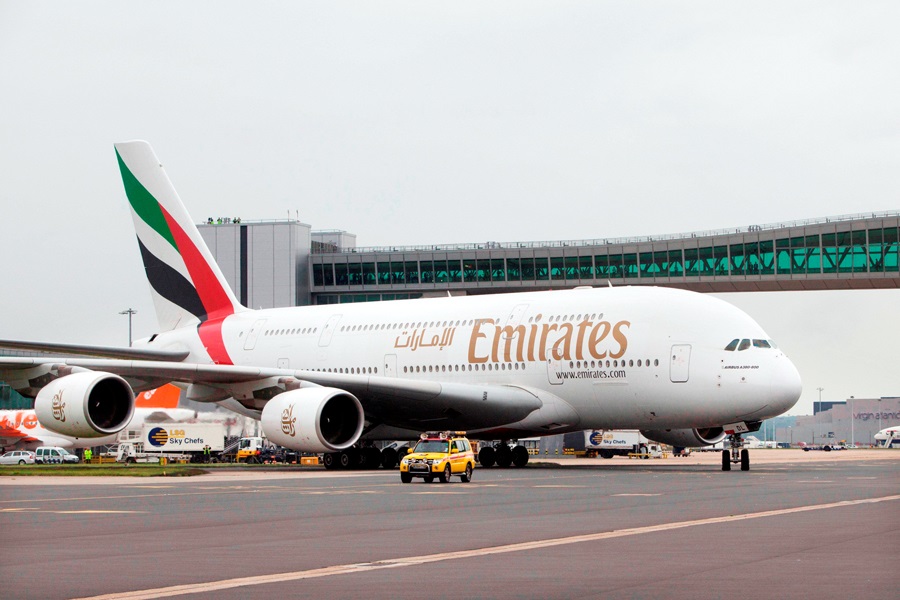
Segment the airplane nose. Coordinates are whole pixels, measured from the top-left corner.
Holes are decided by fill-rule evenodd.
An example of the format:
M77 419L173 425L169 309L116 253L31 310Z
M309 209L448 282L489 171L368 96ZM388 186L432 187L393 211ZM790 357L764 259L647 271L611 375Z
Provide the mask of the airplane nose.
M777 363L776 376L772 382L772 406L778 408L780 414L788 411L796 404L800 397L802 390L802 382L798 371L795 366L787 357L782 354L778 359Z

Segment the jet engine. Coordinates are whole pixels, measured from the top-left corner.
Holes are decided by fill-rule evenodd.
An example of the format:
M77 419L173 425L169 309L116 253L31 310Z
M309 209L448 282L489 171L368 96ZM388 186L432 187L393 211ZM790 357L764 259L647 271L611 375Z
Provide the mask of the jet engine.
M83 371L58 378L41 388L35 399L35 413L42 426L57 433L78 438L96 438L114 434L125 428L131 420L134 410L134 392L128 383L118 375L95 371Z
M364 424L364 413L358 398L343 390L326 387L304 387L279 394L266 403L261 413L261 427L270 441L294 450L305 452L332 452L348 448L359 440Z
M715 444L723 440L725 436L724 430L720 427L712 427L714 428L694 429L641 430L642 435L651 440L661 443L679 447L701 447Z

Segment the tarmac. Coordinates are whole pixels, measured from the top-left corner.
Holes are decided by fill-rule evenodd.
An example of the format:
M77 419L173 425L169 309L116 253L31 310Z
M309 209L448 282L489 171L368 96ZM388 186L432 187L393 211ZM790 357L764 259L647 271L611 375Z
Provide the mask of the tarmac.
M228 469L193 478L134 478L0 477L0 526L4 547L0 570L4 598L245 598L249 597L336 598L666 598L714 599L747 596L830 598L893 598L900 587L898 533L900 526L900 452L887 450L812 451L752 450L751 471L721 472L719 453L695 453L686 458L649 459L537 459L524 469L476 469L473 483L401 483L395 471L329 472L320 467Z

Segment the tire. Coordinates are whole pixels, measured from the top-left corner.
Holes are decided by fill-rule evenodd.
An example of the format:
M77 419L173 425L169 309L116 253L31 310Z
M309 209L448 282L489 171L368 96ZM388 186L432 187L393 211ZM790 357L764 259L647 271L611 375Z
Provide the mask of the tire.
M411 483L412 479L412 476L407 472L401 472L400 477L402 483L406 484Z
M741 471L750 471L750 458L748 449L741 449Z
M329 453L323 454L323 464L326 470L333 470L336 466L336 462L334 453Z
M445 467L442 473L437 477L441 483L449 483L451 476L451 467L449 463L444 466Z
M22 459L21 458L18 462L19 465L25 465L26 463L26 461Z
M465 471L461 476L461 482L466 483L471 482L473 473L473 468L472 463L467 463Z
M432 475L428 475L424 477L424 481L427 483L432 483L434 480L434 476Z
M381 463L384 469L392 469L396 467L399 463L399 454L395 449L391 448L387 448L381 451Z
M723 450L721 454L722 460L722 471L730 471L731 467L730 454L728 450Z
M493 447L487 446L480 450L478 455L479 463L484 467L489 468L495 465L496 457L496 453Z
M612 451L610 450L604 449L599 451L599 456L604 459L612 459L614 455Z
M503 445L496 450L496 461L498 466L502 468L509 468L512 463L513 457L511 449L507 446Z
M519 468L526 466L529 460L530 456L528 452L527 448L521 445L516 445L512 450L512 461L513 465Z
M338 461L339 469L347 469L355 467L353 457L350 451L343 451L339 453Z

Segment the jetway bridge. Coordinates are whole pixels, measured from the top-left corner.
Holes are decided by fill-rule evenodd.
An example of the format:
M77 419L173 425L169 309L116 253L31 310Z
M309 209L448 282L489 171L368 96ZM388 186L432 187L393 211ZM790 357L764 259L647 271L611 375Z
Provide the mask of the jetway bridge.
M316 304L357 302L452 294L474 294L566 288L578 286L657 285L706 292L899 288L898 261L899 211L850 215L780 224L756 225L736 229L629 238L566 241L463 244L397 247L343 248L335 244L313 244L310 256L310 300Z

